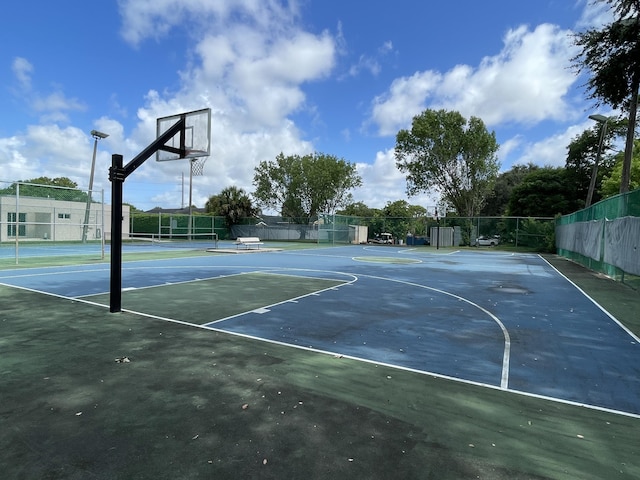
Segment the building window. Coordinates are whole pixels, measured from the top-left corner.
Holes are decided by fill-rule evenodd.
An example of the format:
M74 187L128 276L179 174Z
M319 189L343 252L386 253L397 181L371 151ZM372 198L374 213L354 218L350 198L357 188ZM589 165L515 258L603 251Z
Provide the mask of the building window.
M58 213L58 218L61 219L70 219L70 213Z
M9 224L7 226L7 235L10 237L16 237L16 212L7 212L7 219ZM26 237L26 213L19 213L17 217L19 224L18 232L20 237Z

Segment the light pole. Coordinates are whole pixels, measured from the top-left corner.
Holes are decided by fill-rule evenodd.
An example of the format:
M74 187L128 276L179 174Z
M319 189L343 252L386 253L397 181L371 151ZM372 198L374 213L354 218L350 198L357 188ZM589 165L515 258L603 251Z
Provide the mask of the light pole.
M87 232L89 220L92 197L92 193L96 159L97 145L99 139L103 139L108 137L109 135L93 129L90 133L94 139L94 144L92 162L90 174L89 184L89 188L87 194L87 201L83 226L82 243L86 243L87 237Z
M599 114L589 115L588 118L601 124L600 137L595 161L593 167L589 188L585 204L585 207L589 207L591 204L595 187L597 175L604 139L606 135L608 122L614 117L608 117Z

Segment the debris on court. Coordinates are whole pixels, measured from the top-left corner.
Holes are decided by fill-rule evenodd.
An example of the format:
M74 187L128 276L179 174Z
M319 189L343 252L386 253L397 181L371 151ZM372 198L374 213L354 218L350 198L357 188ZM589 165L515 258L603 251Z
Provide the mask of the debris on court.
M125 356L121 357L117 357L115 360L115 363L130 363L131 361L131 359L129 357Z

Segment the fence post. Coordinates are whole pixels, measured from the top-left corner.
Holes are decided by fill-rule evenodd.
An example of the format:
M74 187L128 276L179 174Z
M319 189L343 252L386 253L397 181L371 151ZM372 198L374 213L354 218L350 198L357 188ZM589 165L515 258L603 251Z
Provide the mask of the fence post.
M101 213L101 236L100 234L101 242L101 259L104 260L105 256L105 215L104 192L104 188L101 191L101 206L102 204Z
M14 232L15 238L15 264L18 265L19 263L19 238L18 240L19 232L19 193L20 183L16 181L16 207Z

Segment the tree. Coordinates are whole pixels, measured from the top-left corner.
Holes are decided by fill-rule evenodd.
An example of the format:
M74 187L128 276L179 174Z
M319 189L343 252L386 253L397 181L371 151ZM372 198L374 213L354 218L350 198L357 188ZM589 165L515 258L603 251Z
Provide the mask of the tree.
M229 227L237 223L240 219L245 218L254 217L259 214L259 210L253 206L250 198L243 189L233 186L224 189L217 195L212 195L207 201L205 205L205 211L213 215L225 217L226 224Z
M580 72L587 70L591 72L591 77L586 84L591 91L589 98L596 99L598 104L607 103L616 108L622 108L628 111L628 121L625 150L619 193L623 193L629 190L631 162L634 143L637 108L640 83L640 0L598 0L610 5L616 19L601 30L590 29L575 36L575 43L582 51L572 59L574 67Z
M123 202L123 206L129 206L129 209L130 213L142 213L143 211L137 208L133 205L129 203Z
M320 213L334 213L337 208L345 206L352 202L351 190L361 185L362 181L356 170L356 166L332 155L317 153L300 156L296 155L286 156L281 152L274 161L263 161L256 167L253 183L257 190L252 194L261 206L280 210L282 217L305 217L310 220Z
M425 219L427 212L426 208L418 205L410 205L406 200L400 200L393 202L387 202L381 213L385 216L386 230L396 238L404 238L408 233L417 234L425 234Z
M0 189L0 195L16 195L17 191L17 183L20 183L19 194L25 196L45 198L49 198L59 200L83 202L87 202L87 193L81 190L77 190L77 184L68 178L64 177L48 178L50 177L38 177L33 179L17 182L4 189Z
M25 183L30 183L44 185L48 185L69 188L77 188L77 183L73 181L67 177L61 177L51 178L42 176L44 177L39 177L29 180L25 181Z
M473 216L479 213L500 169L496 156L498 146L494 132L489 133L481 119L472 116L468 122L459 112L442 110L426 110L413 118L411 130L400 130L396 138L395 155L397 167L407 174L407 194L414 195L423 191L427 192L434 191L441 193L444 200L452 205L460 216Z
M573 138L568 147L567 157L565 165L567 172L567 186L569 190L573 191L577 199L587 199L594 168L597 165L593 196L591 203L595 203L601 198L599 192L602 179L610 174L614 164L614 157L606 154L612 147L613 140L625 135L627 124L626 118L622 120L610 118L604 121L600 121L595 125ZM600 157L598 160L598 152L600 148Z
M619 193L619 187L621 179L624 157L622 153L619 153L611 158L615 160L615 165L607 175L603 178L600 193L602 198L607 198L615 195ZM637 148L640 148L640 140L635 140L634 154L632 160L630 174L630 190L634 190L640 188L640 153Z
M505 214L507 210L509 199L514 188L521 183L525 176L529 173L540 168L534 164L530 163L526 165L515 165L509 170L500 174L497 178L493 186L491 193L487 196L485 204L480 212L481 216L501 216Z
M374 217L379 211L378 209L368 207L367 205L362 202L354 202L356 203L351 203L345 206L343 209L336 211L337 214L349 216L356 216L366 218L370 217Z
M521 183L513 189L508 205L508 214L512 216L537 217L551 217L557 214L565 214L575 211L580 207L579 202L566 188L567 171L561 167L544 167L532 171L524 177Z

